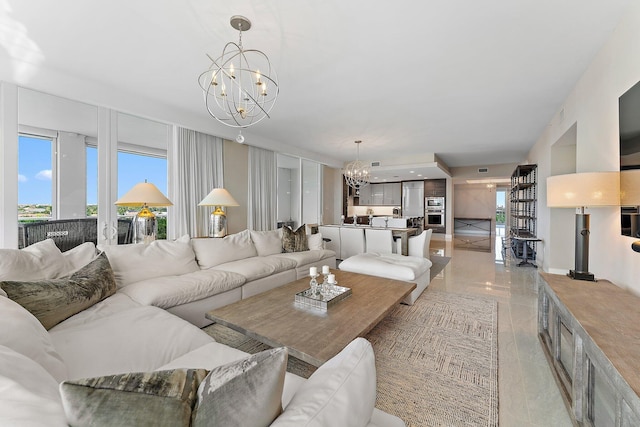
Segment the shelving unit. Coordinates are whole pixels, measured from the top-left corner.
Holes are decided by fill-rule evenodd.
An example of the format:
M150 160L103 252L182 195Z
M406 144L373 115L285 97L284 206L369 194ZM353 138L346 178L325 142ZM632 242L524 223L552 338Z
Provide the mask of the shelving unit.
M534 265L527 263L536 259L537 208L537 165L534 164L530 165L520 165L516 167L511 177L510 205L508 222L509 226L509 234L508 241L504 244L510 247L512 252L515 257L524 261L521 265Z

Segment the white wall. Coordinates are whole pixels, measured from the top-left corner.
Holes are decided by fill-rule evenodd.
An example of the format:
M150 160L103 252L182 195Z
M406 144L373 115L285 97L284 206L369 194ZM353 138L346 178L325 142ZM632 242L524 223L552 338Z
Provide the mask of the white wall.
M538 234L544 241L538 252L539 260L545 271L560 269L564 272L574 267L572 257L571 262L565 261L559 266L550 257L556 249L565 244L566 237L551 233L550 221L551 217L550 209L546 207L546 179L552 172L552 147L572 126L576 125L576 152L575 167L577 172L602 171L619 171L618 97L640 80L640 54L637 47L640 36L640 2L634 2L621 22L589 67L542 134L528 155L529 162L538 164L539 180L539 201ZM633 239L620 235L620 216L618 208L589 209L591 216L590 269L598 278L605 278L640 295L640 256L629 248ZM553 218L554 227L574 228L573 215L568 218ZM570 51L566 58L570 61Z
M456 184L454 187L455 200L454 209L454 218L488 218L492 219L492 225L495 226L496 201L495 186L490 188L483 184Z

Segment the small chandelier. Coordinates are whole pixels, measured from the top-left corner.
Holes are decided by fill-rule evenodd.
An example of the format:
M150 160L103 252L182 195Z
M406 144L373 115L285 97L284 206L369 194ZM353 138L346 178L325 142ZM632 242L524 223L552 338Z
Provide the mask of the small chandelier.
M362 188L369 184L370 180L370 173L369 166L359 160L359 145L363 142L359 140L354 142L357 144L357 155L356 160L349 163L345 166L344 175L347 184L358 192L360 188Z
M244 49L242 43L242 32L251 29L251 22L245 17L236 15L231 17L230 22L231 26L239 31L239 43L228 42L219 57L215 59L207 54L212 63L208 70L199 75L199 83L202 88L206 107L210 115L225 125L237 128L244 128L259 122L266 117L270 117L269 113L276 101L279 91L275 70L271 66L270 60L263 52L253 49Z

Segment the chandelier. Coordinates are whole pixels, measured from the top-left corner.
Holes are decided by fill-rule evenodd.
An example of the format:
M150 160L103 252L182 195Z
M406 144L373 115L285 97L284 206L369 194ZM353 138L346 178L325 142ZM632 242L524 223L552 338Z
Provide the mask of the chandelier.
M276 101L279 91L276 74L267 55L256 49L244 49L242 42L242 32L251 29L251 22L245 17L236 15L231 17L230 23L233 28L239 31L239 43L228 42L219 57L215 59L206 54L212 62L210 68L200 75L198 80L203 92L206 107L210 115L225 125L237 128L244 128L257 123L266 117L270 117L269 113Z
M345 166L344 175L347 184L358 192L360 188L362 188L369 184L370 180L370 173L369 166L359 160L359 145L363 142L359 140L355 141L357 147L357 155L356 160L349 163Z

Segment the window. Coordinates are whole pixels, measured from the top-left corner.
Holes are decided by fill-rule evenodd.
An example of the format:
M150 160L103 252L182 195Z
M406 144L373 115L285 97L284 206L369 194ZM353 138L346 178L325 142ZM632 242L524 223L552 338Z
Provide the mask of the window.
M86 217L97 217L98 213L98 151L96 147L92 146L86 146L86 169L87 173L86 180Z
M52 180L53 156L54 139L32 135L20 134L18 141L18 218L21 223L43 220L48 220L54 217L54 180Z

